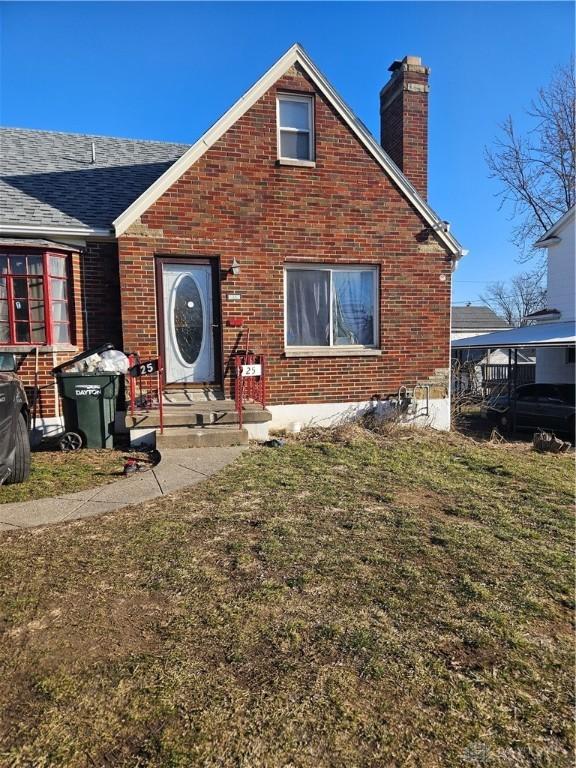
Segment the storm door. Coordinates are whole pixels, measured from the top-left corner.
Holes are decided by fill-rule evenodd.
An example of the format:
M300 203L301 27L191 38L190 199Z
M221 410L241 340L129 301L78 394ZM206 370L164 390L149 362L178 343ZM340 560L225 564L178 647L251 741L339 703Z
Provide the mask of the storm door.
M162 265L162 277L164 337L164 362L166 374L166 383L209 383L214 381L215 369L214 329L212 279L212 267L208 264L164 263Z

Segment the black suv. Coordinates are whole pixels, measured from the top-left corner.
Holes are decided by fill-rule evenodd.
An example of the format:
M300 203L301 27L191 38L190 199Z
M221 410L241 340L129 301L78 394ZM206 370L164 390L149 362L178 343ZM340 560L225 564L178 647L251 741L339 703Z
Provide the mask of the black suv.
M29 414L27 399L23 385L16 373L16 362L13 354L5 353L0 353L0 483L19 483L24 481L28 478L30 470L30 448L28 428Z
M512 426L511 404L515 405L516 428L520 430L525 429L535 431L540 428L567 434L574 440L575 418L575 386L571 384L542 384L519 385L512 393L512 404L506 392L493 398L481 407L481 415L504 430L509 430Z

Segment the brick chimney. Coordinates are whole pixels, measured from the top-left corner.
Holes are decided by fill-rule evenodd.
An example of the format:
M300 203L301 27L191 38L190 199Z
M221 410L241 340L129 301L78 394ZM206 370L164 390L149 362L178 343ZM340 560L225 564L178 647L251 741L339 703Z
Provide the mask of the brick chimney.
M388 70L392 73L389 81L380 91L381 141L382 147L403 172L423 198L427 199L428 131L428 78L430 69L422 65L420 57L407 56L401 61L394 61Z

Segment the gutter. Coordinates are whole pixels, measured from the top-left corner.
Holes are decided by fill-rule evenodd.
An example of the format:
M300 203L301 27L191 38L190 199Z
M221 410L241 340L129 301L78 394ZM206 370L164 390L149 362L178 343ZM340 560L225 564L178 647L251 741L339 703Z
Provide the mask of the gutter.
M460 259L468 255L469 251L468 249L459 248L459 253L452 255L452 273L454 273L457 269Z
M0 223L0 234L16 235L27 236L27 235L36 236L43 235L49 238L56 236L67 237L93 237L114 239L115 237L113 229L83 227L69 227L25 225L6 224Z

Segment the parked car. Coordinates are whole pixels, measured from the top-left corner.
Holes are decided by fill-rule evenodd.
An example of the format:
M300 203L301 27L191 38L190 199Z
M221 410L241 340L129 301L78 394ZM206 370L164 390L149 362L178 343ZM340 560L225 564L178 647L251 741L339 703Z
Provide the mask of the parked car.
M481 416L505 431L509 431L513 425L512 405L515 406L516 429L536 431L540 428L570 435L574 440L575 422L575 386L570 384L541 384L521 385L512 392L512 403L507 392L495 397L481 407Z
M23 385L16 372L16 361L13 354L5 353L0 353L0 484L5 483L9 484L23 482L28 478L30 470L30 447L28 427L29 417L28 403Z

